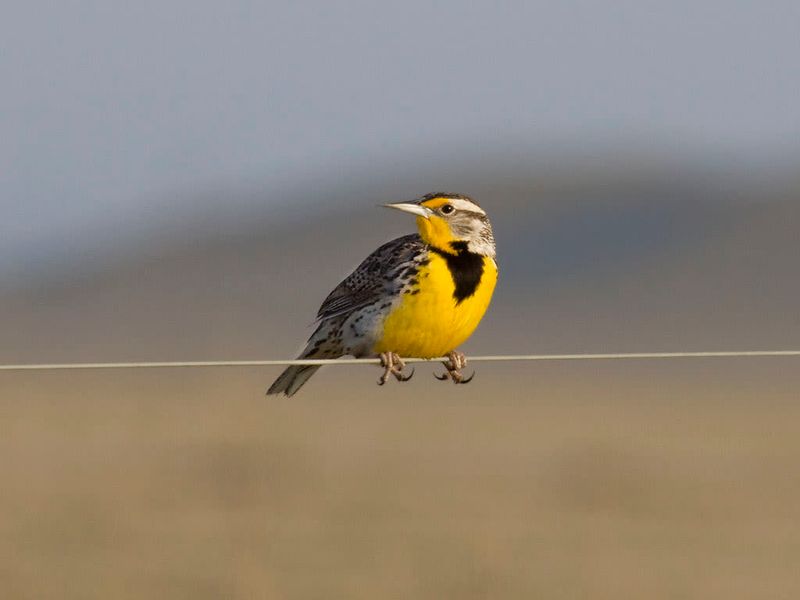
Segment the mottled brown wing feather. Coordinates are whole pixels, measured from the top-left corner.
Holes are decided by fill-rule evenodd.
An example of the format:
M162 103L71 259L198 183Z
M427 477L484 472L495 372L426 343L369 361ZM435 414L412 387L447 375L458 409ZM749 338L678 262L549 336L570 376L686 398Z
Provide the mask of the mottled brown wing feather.
M346 314L382 299L394 293L396 273L426 246L418 234L411 234L391 241L381 246L366 258L358 267L335 288L322 303L317 315L317 320L321 321Z

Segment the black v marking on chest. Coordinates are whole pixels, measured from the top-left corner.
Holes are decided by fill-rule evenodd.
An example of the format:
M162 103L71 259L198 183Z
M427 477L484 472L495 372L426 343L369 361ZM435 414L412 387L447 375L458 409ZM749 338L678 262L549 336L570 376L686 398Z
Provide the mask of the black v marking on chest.
M457 254L448 253L432 247L433 252L444 258L453 280L455 288L453 294L457 304L474 295L481 280L484 269L484 257L468 251L466 242L452 242L451 245Z

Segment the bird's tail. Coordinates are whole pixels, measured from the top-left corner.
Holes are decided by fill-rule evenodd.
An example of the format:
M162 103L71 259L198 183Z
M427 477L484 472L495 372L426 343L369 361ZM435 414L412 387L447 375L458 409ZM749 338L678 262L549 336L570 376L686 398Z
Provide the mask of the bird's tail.
M341 347L335 335L331 335L341 326L341 321L333 320L321 322L308 341L307 345L299 355L298 359L321 359L336 358L342 356ZM321 365L292 365L285 369L267 391L267 395L283 393L287 396L293 396L312 376L319 369Z
M293 365L284 370L281 374L270 387L267 392L268 395L284 393L287 397L295 394L320 367L319 365Z

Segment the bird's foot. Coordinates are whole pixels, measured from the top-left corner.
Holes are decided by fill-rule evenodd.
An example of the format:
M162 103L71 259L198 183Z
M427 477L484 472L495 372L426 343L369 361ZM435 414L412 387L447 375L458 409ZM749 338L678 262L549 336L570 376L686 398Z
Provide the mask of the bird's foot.
M461 371L468 364L464 353L457 351L453 351L448 354L448 361L441 363L446 367L446 372L441 375L433 374L438 379L444 381L450 379L456 384L465 384L470 382L474 378L474 373L465 379Z
M414 373L413 367L409 375L403 375L403 369L405 368L405 364L399 355L393 352L380 353L381 366L385 369L383 374L378 381L378 385L384 385L388 380L390 376L394 376L398 381L403 382L410 380Z

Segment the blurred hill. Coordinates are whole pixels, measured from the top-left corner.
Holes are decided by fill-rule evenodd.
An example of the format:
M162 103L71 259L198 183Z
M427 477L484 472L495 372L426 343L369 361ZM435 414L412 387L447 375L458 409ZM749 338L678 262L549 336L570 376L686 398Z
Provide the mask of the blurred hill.
M736 190L733 182L651 168L641 173L635 169L602 172L576 169L572 173L482 172L465 167L457 180L487 207L495 225L502 280L488 318L469 346L485 352L539 352L792 346L798 342L796 301L800 287L796 273L797 233L800 229L800 201L797 190L771 190L766 194ZM0 293L0 326L4 333L0 356L5 361L40 361L287 356L304 340L320 300L375 247L391 238L415 230L413 221L375 207L379 203L399 198L395 184L378 182L366 189L331 189L331 201L309 206L298 197L295 215L278 221L268 207L237 219L223 212L194 214L189 207L157 236L103 258L102 249L79 265L68 265L43 280Z
M796 570L800 541L800 481L797 477L800 370L794 359L480 365L473 384L458 387L435 382L424 364L409 384L376 387L377 370L360 367L325 368L292 400L262 396L277 369L242 369L0 374L0 583L5 597L112 598L444 598L794 598L800 591ZM666 169L489 172L467 167L443 187L475 195L492 216L499 244L501 283L489 315L465 350L482 353L791 348L799 346L797 257L800 206L796 188L757 190L734 181ZM439 187L420 180L420 188L398 194L399 182L330 190L332 199L278 222L266 207L240 220L190 211L130 251L109 253L0 294L0 359L4 362L266 358L289 356L300 346L323 296L377 244L413 229L413 221L373 206Z

